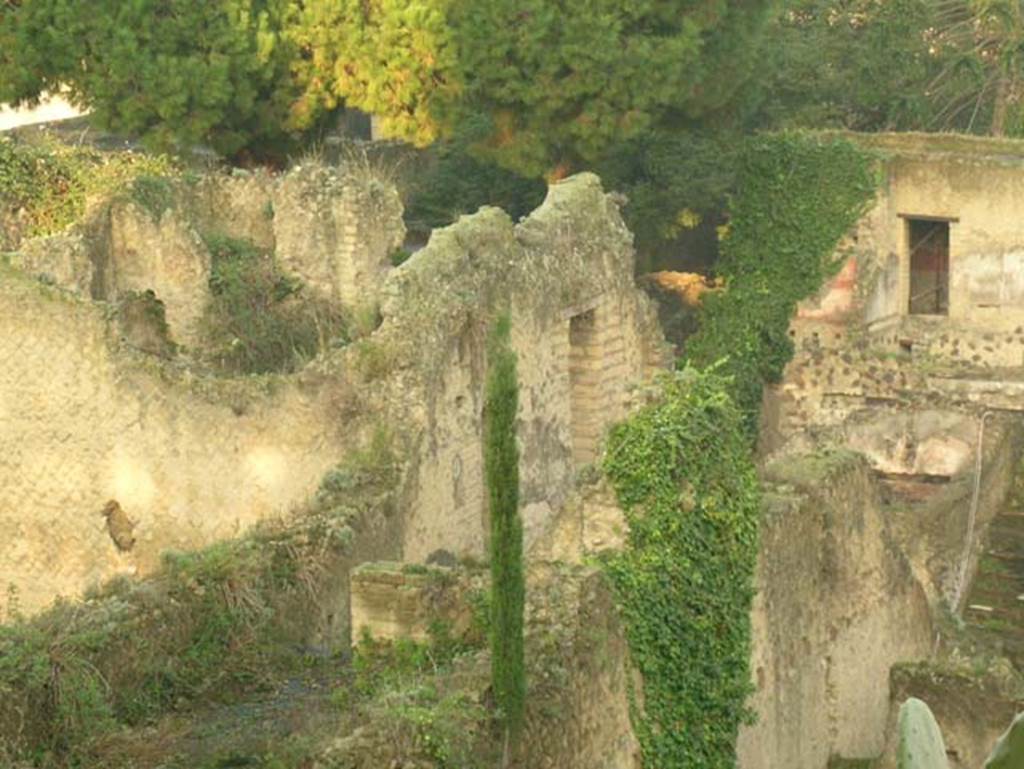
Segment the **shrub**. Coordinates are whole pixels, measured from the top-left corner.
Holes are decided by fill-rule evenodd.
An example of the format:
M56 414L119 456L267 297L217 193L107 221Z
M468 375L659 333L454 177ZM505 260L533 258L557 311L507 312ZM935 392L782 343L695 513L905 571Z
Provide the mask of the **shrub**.
M38 236L54 234L81 220L89 202L134 190L144 200L151 200L154 188L170 189L169 177L177 175L177 169L170 158L131 152L104 153L87 147L71 147L54 140L45 138L35 143L27 143L0 136L0 209L22 210L25 236Z
M345 338L346 326L342 313L325 301L309 295L298 280L283 273L270 254L257 248L250 242L223 237L209 237L207 241L212 260L210 283L211 298L203 322L205 351L217 366L228 372L244 374L291 371L326 348L330 341Z
M627 548L605 562L623 616L632 657L643 677L643 711L633 698L633 720L643 749L644 765L662 768L724 769L734 766L736 736L740 724L750 716L744 704L750 690L750 615L758 541L759 489L749 446L740 415L729 394L727 381L716 371L702 372L688 368L665 380L661 399L611 431L603 467L625 511L630 528Z

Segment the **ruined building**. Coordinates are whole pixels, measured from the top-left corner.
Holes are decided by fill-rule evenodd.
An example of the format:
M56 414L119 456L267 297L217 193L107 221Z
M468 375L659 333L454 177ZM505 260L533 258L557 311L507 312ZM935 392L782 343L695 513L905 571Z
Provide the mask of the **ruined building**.
M280 176L240 173L179 184L160 207L127 198L100 207L63 234L16 243L0 272L0 581L13 586L28 613L115 576L152 574L166 550L192 550L234 537L305 504L335 465L387 445L399 458L394 507L364 522L351 547L353 621L346 573L315 628L320 638L345 646L355 625L389 637L423 637L425 624L416 606L423 576L367 562L440 563L484 555L487 535L482 459L484 341L494 314L510 305L520 378L521 499L529 557L541 569L574 562L624 541L624 518L607 486L588 478L606 430L644 399L643 385L671 362L651 302L635 285L632 242L616 203L589 174L552 185L544 205L517 224L498 209L485 209L441 230L399 267L391 262L405 235L395 189L364 174L307 164ZM1010 498L1021 450L1024 368L1024 225L1016 213L1024 194L1024 147L1015 142L910 135L858 138L879 153L880 190L873 206L841 246L839 275L800 310L790 329L797 351L782 382L766 391L760 449L766 492L754 617L755 723L739 735L743 769L823 769L834 759L892 761L893 702L924 692L943 725L956 767L975 767L1018 703L1014 692L989 678L966 679L947 661L962 653L967 635L1018 663L1015 572L1002 592L985 587L983 566L993 553L1018 569L1018 518ZM328 348L295 373L225 378L197 365L210 286L212 235L247 240L364 328L347 344ZM536 726L561 747L534 765L633 767L640 761L628 721L629 660L606 593L585 581L574 595L577 623L601 625L601 661L570 667L569 727ZM166 329L121 311L125 301L149 290L162 306ZM153 355L152 333L167 337Z

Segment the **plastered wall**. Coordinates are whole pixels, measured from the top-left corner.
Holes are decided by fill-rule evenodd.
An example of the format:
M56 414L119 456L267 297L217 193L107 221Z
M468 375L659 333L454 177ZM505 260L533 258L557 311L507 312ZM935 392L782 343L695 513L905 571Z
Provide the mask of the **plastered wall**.
M323 419L321 395L305 391L298 381L283 381L267 391L259 387L204 391L204 383L157 369L151 361L120 351L103 308L4 270L0 277L0 585L14 585L21 610L37 609L58 595L76 595L89 585L120 573L143 573L154 569L163 549L192 549L239 534L261 519L283 513L314 490L322 474L345 453L346 437L337 425ZM136 547L122 553L109 538L101 509L115 499L135 524Z
M1020 216L1020 201L1024 199L1024 143L963 137L884 135L854 138L879 154L881 181L876 201L840 249L845 263L838 276L815 299L803 304L799 317L804 322L864 325L876 343L894 350L910 345L916 351L972 365L1017 366L1024 364L1024 221ZM908 315L911 286L908 217L949 221L949 315Z

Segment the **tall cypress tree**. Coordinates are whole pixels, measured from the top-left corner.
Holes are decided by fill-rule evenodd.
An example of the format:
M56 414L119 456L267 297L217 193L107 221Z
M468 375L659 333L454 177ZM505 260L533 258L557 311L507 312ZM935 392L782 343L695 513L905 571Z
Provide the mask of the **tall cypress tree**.
M518 400L516 357L510 347L510 321L507 313L498 319L492 331L488 349L489 372L487 380L485 414L485 469L490 505L491 596L492 616L490 641L492 661L492 681L496 699L505 719L506 740L516 740L522 728L525 706L524 633L524 612L525 590L523 562L523 530L518 508L519 496L518 453L515 424Z

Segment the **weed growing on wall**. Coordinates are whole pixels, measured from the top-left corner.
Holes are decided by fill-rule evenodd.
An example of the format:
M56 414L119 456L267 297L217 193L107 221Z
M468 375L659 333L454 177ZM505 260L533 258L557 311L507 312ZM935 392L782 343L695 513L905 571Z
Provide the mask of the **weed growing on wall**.
M300 281L285 274L278 267L271 254L260 250L249 241L213 236L206 239L212 258L210 285L211 299L203 322L204 344L211 359L226 372L247 374L291 371L323 350L332 342L346 339L346 324L342 314L328 302L309 295Z
M522 559L523 541L522 523L518 509L519 497L518 453L515 424L518 401L518 388L515 355L510 348L510 322L507 314L497 321L488 347L488 373L485 408L485 471L489 497L492 594L491 599L492 612L491 639L493 688L498 705L501 709L508 736L514 740L521 730L525 709L524 626L525 582Z
M0 208L19 212L26 236L50 235L60 231L82 218L89 201L132 191L149 201L155 188L170 187L166 177L177 175L177 169L168 157L130 152L104 153L88 147L72 147L51 139L41 139L31 144L0 137ZM132 189L137 179L145 179L137 189Z
M603 467L626 513L630 529L626 548L605 561L626 628L632 658L643 677L643 695L633 697L633 719L647 769L730 769L735 766L735 743L739 728L751 715L745 704L750 691L751 609L758 544L760 497L752 450L763 383L777 381L793 352L787 329L797 302L813 294L838 266L831 257L839 240L859 218L876 187L870 157L845 141L798 135L755 137L741 154L739 191L732 201L732 219L722 246L722 268L729 290L706 300L700 330L689 340L679 372L665 378L659 399L610 432Z

